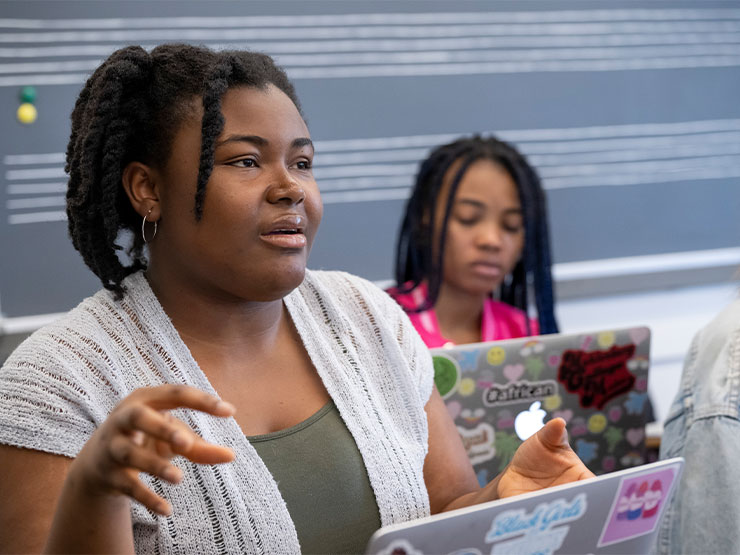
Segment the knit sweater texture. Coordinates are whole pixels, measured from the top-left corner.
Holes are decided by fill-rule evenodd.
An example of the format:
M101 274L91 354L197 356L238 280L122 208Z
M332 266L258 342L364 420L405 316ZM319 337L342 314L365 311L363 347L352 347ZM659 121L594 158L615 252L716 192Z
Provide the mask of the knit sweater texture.
M365 464L384 526L429 515L429 501L423 477L428 431L424 407L432 391L433 369L429 353L403 311L388 296L369 282L342 272L308 272L302 284L283 299L305 347L324 384L356 442ZM185 384L216 394L156 298L142 272L125 279L126 294L119 302L106 289L87 299L62 318L34 333L10 356L0 371L0 443L74 457L115 406L136 388L170 383ZM220 418L181 408L173 413L209 442L230 446L236 454L234 462L221 465L198 465L177 457L173 462L184 471L184 479L176 486L142 473L144 484L170 501L174 510L170 517L157 516L132 501L135 548L140 553L296 553L301 551L293 524L275 481L233 418Z

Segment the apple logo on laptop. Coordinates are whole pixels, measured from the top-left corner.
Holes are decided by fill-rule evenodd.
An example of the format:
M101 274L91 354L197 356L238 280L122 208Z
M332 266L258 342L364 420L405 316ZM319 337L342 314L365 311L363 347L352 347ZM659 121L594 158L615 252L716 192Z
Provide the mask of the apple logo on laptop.
M523 441L533 435L544 426L544 418L546 415L546 411L540 408L541 404L538 400L531 404L528 410L522 411L516 416L514 425L517 436Z

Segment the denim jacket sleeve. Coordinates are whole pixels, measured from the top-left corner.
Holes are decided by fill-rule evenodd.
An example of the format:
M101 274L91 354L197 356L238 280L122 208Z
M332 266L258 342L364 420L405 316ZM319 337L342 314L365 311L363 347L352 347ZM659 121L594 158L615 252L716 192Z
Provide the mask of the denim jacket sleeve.
M661 458L683 456L686 461L682 479L665 516L656 548L661 554L690 553L740 553L740 301L735 301L695 337L685 362L680 389L667 418L661 445Z

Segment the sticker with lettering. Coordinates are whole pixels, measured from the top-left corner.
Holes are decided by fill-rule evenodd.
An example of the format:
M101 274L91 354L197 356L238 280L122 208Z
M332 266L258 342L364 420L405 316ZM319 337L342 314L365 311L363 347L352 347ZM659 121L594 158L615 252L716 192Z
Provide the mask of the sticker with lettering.
M563 353L558 371L558 379L566 388L570 392L578 394L581 406L585 408L593 406L600 410L612 399L631 390L636 378L628 369L627 362L635 354L635 344L629 344L622 346L613 345L609 350L594 351L568 350Z
M491 550L491 554L500 554L509 553L551 555L561 547L570 529L567 524L580 518L585 514L587 506L586 495L581 493L570 501L559 499L546 503L540 503L530 514L524 509L508 510L496 516L485 538L486 543L495 543Z
M468 429L458 426L457 428L462 440L465 449L473 465L481 463L492 459L496 455L495 442L495 429L489 424L484 422L479 424L474 428Z
M653 532L660 521L660 517L665 504L665 499L670 489L675 476L675 469L667 468L650 473L631 478L626 478L621 481L611 508L608 519L601 534L598 547L604 546L624 541Z
M531 401L543 400L558 393L558 385L554 380L532 381L523 380L516 382L511 382L504 385L493 384L483 392L483 404L486 406L492 406Z

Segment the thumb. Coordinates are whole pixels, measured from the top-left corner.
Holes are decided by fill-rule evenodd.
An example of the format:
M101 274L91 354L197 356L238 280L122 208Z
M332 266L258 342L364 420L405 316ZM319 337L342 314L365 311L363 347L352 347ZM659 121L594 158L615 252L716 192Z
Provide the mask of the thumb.
M547 422L537 433L538 439L545 447L555 449L569 448L568 434L565 427L566 423L564 419L558 417Z

